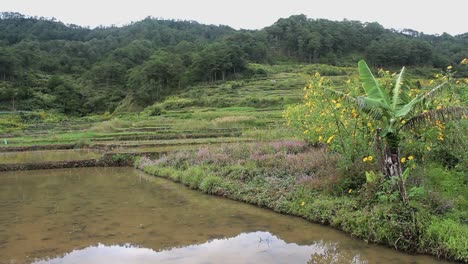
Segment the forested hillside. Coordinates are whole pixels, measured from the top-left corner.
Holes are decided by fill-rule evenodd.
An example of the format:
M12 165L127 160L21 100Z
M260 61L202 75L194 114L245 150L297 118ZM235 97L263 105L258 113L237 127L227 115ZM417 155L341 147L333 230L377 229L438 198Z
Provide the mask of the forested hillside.
M266 73L254 64L317 63L345 66L354 65L360 58L366 58L373 66L394 67L405 65L441 68L451 65L460 77L468 74L457 68L458 63L468 55L468 33L456 36L445 34L440 36L428 35L411 30L398 31L386 29L377 23L364 23L356 21L344 21L338 22L322 19L310 19L303 15L291 16L261 30L235 30L227 26L203 25L193 21L165 20L150 18L121 27L103 27L91 29L42 18L28 17L15 13L0 13L0 110L55 110L68 115L82 115L112 111L126 98L139 106L146 106L177 90L202 82L211 82L242 78Z

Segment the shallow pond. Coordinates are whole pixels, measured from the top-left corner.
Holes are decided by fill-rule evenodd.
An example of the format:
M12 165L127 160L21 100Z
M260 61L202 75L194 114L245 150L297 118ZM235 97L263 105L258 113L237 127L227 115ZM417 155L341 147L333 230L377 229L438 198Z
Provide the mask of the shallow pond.
M278 214L268 210L217 197L205 195L164 179L151 177L131 168L81 168L0 173L0 263L297 263L377 263L445 263L428 256L411 256L386 248L367 244L330 228L310 223L299 218Z
M33 151L7 152L0 152L0 163L6 164L7 163L26 163L59 161L74 160L98 159L103 155L100 153L92 150L84 149L72 149L68 150L55 150Z

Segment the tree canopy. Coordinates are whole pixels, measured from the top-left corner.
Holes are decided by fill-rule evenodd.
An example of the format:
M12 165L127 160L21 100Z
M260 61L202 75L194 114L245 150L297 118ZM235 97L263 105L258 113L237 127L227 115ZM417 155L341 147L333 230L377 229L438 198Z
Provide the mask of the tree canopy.
M409 29L398 31L386 29L377 23L362 23L358 21L333 21L322 19L310 19L303 15L298 15L280 19L272 25L261 30L235 30L227 26L203 25L194 21L164 20L150 17L122 27L100 27L92 29L75 25L67 25L54 19L29 17L16 13L0 13L0 109L19 109L23 110L46 109L56 109L65 113L82 115L113 110L123 98L131 95L138 105L148 105L178 89L197 82L210 82L242 77L245 73L247 63L322 63L343 66L353 65L360 58L366 58L370 64L380 66L399 66L407 65L442 67L457 63L468 55L468 34L452 36L445 34L440 36L428 35ZM56 87L48 85L56 77L64 82ZM59 103L66 97L72 101L68 104Z

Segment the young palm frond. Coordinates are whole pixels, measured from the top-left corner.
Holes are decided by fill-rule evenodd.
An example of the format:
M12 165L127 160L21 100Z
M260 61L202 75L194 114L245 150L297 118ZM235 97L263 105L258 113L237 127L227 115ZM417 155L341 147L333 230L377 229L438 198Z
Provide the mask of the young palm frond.
M417 115L411 118L404 124L399 129L413 129L421 125L425 125L428 123L438 121L445 121L465 119L468 117L468 108L464 107L446 107L448 108L443 108L435 110L428 111Z

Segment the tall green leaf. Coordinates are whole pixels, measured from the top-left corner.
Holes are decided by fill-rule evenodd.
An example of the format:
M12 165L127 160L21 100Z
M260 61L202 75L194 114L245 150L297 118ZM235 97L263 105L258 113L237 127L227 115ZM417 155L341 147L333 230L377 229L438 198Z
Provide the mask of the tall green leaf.
M372 99L380 101L385 105L387 106L387 109L390 105L389 100L389 96L386 91L380 88L377 81L373 75L371 71L368 66L364 60L360 60L358 63L358 66L360 78L363 84L363 87L365 91L367 96Z
M415 97L415 98L405 105L395 113L395 117L403 117L407 115L413 108L417 103L421 102L421 100L422 100L420 96Z
M403 67L400 72L397 78L393 91L392 106L392 110L395 111L398 104L400 100L400 95L401 87L403 79L403 75L405 70L405 67Z

